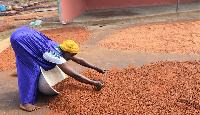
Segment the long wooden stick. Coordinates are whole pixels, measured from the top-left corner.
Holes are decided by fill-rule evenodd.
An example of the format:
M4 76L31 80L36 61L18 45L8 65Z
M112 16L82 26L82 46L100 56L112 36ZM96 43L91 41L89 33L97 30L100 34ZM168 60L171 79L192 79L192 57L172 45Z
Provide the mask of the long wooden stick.
M102 82L104 82L105 78L106 80L107 73L107 69L105 73L104 73Z

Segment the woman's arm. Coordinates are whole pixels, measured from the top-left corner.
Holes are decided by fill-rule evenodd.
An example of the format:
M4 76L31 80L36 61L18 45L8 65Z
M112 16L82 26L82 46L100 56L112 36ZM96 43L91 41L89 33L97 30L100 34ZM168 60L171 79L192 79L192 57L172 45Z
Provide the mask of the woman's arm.
M97 81L90 80L90 79L78 73L66 63L62 63L64 64L58 64L58 67L65 73L71 77L79 81L80 82L87 84L93 85L98 87L100 83Z
M71 60L81 65L95 70L101 73L105 73L103 70L95 66L82 58L79 57L75 55L76 56L73 56Z

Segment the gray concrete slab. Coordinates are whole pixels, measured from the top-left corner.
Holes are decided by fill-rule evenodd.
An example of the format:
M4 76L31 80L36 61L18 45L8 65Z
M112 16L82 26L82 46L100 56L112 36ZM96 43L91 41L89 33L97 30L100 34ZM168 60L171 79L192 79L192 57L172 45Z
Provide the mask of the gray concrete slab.
M94 32L90 35L90 39L86 41L80 48L81 51L78 55L84 58L94 64L106 69L111 69L109 68L115 67L120 69L125 68L130 64L137 66L141 66L145 64L157 61L172 60L195 60L200 59L200 56L195 54L176 54L164 53L160 54L156 53L141 52L133 51L120 51L122 52L106 49L101 47L97 48L94 47L100 40L105 38L114 32L120 31L122 29L129 26L135 26L138 24L142 24L152 22L172 21L176 20L193 19L200 19L199 15L200 11L200 2L194 2L190 3L185 3L179 4L179 9L176 13L176 4L155 6L129 8L115 9L92 10L84 12L73 20L65 26L82 26L82 25L86 26L88 30L92 31ZM6 72L0 72L0 115L31 115L36 114L45 115L51 111L46 107L45 103L40 100L38 100L36 104L40 105L43 108L37 111L31 112L22 111L19 107L20 102L18 92L17 77L10 77L11 72L10 71ZM83 68L79 65L75 65L74 63L70 63L72 67L79 72L80 72L88 68ZM60 25L60 22L56 23L49 23L49 25L43 25L44 27L49 26L53 26L57 24ZM87 53L90 52L90 55ZM107 15L104 14L107 13Z
M181 3L178 6L178 11L177 8L177 4L170 4L162 5L150 6L136 7L124 8L108 9L104 9L88 10L84 12L72 20L70 21L69 25L72 24L78 24L76 25L85 24L87 25L92 24L112 23L116 22L127 21L138 22L138 21L142 22L144 19L149 18L149 21L151 21L159 17L162 17L162 20L168 21L170 17L170 19L178 19L179 17L181 18L180 14L189 15L184 17L191 18L191 19L198 18L200 17L200 0L199 2ZM164 15L167 18L163 18ZM192 13L194 14L189 14Z
M17 77L15 76L11 76L12 72L12 70L8 70L10 71L1 72L0 75L0 109L0 115L37 115L35 114L41 115L45 115L51 112L47 106L44 102L42 98L44 97L42 96L40 96L40 97L36 103L36 105L40 106L42 108L36 111L31 112L27 112L20 109L19 104L21 103L19 97L18 84Z

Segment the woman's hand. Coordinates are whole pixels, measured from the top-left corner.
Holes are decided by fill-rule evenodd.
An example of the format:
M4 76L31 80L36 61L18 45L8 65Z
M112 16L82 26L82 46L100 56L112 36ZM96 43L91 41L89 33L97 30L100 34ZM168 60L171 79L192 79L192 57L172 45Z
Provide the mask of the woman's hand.
M105 70L101 70L103 69L96 68L96 71L103 74L107 71Z

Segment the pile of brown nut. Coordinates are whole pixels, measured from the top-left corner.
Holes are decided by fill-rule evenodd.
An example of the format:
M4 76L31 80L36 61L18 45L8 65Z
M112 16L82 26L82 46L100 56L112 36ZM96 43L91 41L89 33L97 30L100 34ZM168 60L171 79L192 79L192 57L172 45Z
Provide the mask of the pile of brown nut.
M200 72L199 74L200 66L200 61L186 61L182 62L176 61L165 61L163 62L159 62L153 63L139 67L135 67L131 66L125 69L119 70L114 68L109 71L104 82L105 86L101 91L95 91L91 85L87 85L79 82L71 78L66 79L54 86L54 88L60 92L60 95L52 97L47 98L46 101L51 109L57 112L71 114L137 114L199 114L200 110L199 102L200 96ZM103 79L103 75L95 71L91 70L88 70L81 73L91 79L98 80Z

